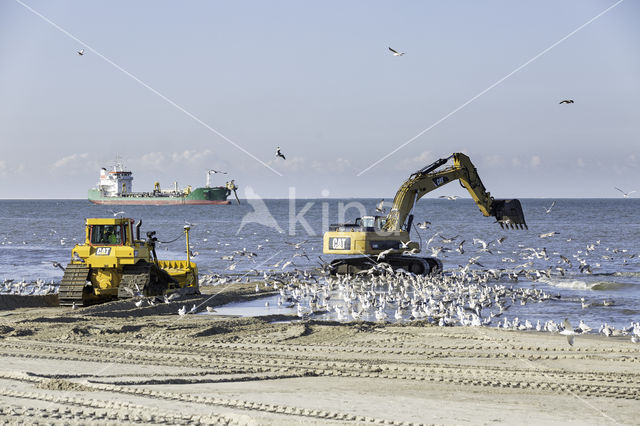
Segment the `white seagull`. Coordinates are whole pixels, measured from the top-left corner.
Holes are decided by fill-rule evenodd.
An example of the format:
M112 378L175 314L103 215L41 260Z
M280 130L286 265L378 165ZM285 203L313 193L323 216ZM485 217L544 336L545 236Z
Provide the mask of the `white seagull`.
M544 208L547 215L548 214L549 214L554 206L555 206L556 202L555 199L548 208Z
M444 196L439 196L439 198L446 198L448 200L455 200L459 198L460 198L460 197L456 195L452 195L446 196L442 195Z
M376 209L376 211L382 213L386 212L385 211L384 204L384 199L383 199L377 204Z
M406 53L404 52L399 52L390 47L387 48L393 53L393 56L402 56Z
M83 56L84 54L84 49L81 49L77 51L78 55Z
M568 342L572 347L574 342L574 337L576 333L572 327L568 319L565 319L563 323L564 329L558 334L566 335L567 337Z
M635 190L627 192L624 191L616 187L614 187L614 188L622 193L624 198L628 198L631 193L637 192Z
M276 150L275 156L277 157L281 157L284 160L286 160L286 157L282 154L279 145Z

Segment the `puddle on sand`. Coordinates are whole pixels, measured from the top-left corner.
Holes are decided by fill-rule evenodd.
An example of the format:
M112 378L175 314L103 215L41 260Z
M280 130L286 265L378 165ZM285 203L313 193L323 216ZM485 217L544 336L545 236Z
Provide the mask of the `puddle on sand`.
M251 300L239 302L233 302L228 304L215 307L215 312L211 313L205 310L198 315L223 315L247 317L248 316L283 315L297 315L297 309L295 305L288 307L289 304L285 305L278 305L279 294L267 297L257 298Z

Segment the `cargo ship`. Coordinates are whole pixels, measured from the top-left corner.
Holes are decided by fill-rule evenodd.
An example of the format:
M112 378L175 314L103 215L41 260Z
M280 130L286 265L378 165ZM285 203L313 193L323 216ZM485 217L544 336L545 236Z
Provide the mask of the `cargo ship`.
M237 188L233 180L226 182L225 186L210 186L211 175L219 172L213 170L208 170L206 176L206 186L193 189L189 186L179 190L176 181L171 189L161 189L159 182L155 182L153 192L133 192L133 173L124 169L121 163L117 162L111 171L101 167L99 182L95 188L89 189L88 198L91 203L98 204L121 205L227 205L231 203L227 198L232 192L240 203L236 192Z

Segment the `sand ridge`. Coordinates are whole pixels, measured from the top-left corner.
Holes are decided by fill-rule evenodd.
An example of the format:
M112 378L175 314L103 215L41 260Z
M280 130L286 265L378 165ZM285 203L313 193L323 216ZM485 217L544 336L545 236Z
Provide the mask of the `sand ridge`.
M395 424L470 424L497 423L582 424L637 423L637 406L640 399L640 347L625 339L578 335L572 348L560 334L508 331L491 328L436 327L423 322L392 324L362 322L298 321L296 317L229 318L212 315L176 315L179 306L210 306L244 297L254 297L254 285L236 286L210 300L208 295L188 296L172 303L137 308L131 300L75 309L52 307L13 309L0 315L0 397L5 402L0 417L10 421L69 423L281 424L368 423Z

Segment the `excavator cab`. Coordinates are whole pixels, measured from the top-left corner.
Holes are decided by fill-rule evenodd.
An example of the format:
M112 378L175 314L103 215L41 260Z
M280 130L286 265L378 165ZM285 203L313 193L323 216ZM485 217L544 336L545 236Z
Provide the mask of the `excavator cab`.
M368 231L377 231L381 230L384 226L385 218L380 216L364 216L361 218L356 218L355 223L356 226Z

